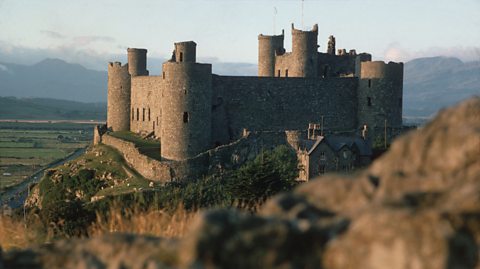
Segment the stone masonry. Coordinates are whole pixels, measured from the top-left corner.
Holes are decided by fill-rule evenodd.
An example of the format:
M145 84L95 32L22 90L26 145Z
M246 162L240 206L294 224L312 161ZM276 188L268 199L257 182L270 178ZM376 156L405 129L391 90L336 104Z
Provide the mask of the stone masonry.
M175 43L175 48L171 59L163 64L162 74L150 75L147 69L147 49L128 48L128 64L110 63L108 71L108 109L107 124L109 129L115 131L131 131L137 133L153 135L160 140L162 161L171 162L187 160L216 147L233 143L243 137L245 130L256 132L284 132L288 130L304 131L305 125L322 122L325 133L358 133L365 125L372 140L383 138L387 129L389 141L402 127L403 63L372 62L370 53L358 53L354 50L335 49L335 36L328 37L327 52L318 52L318 26L314 25L311 31L298 30L292 25L292 52L286 52L284 45L284 34L271 36L259 34L258 77L234 76L223 76L212 74L212 65L196 63L196 43L192 41Z

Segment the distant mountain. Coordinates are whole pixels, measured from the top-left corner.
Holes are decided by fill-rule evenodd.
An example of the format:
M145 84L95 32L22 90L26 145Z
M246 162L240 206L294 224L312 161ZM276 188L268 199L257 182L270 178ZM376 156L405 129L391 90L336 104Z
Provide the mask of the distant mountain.
M0 97L0 119L27 119L50 120L61 120L65 119L76 120L106 120L106 114L107 108L106 103L83 103L79 102L53 99L43 98L27 98L5 97Z
M38 63L30 66L7 63L0 62L0 96L31 97L49 98L62 99L83 102L106 102L107 92L107 72L89 70L78 64L70 64L58 59L46 59Z
M456 58L438 57L420 58L410 61L405 64L404 85L404 116L430 116L442 108L456 103L473 95L480 95L480 61L465 63Z

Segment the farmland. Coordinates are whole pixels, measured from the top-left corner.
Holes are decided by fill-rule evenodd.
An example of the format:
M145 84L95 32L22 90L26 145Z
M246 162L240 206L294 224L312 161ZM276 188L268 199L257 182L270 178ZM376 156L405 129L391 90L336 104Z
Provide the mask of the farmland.
M70 122L0 122L0 192L9 187L19 183L47 165L57 160L62 159L76 151L77 149L86 147L91 143L93 134L93 124L82 124Z

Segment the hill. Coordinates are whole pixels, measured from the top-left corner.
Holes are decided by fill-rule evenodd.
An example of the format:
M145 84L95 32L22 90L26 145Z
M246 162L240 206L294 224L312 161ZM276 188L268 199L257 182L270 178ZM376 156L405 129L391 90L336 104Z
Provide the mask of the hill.
M404 75L404 116L430 116L435 113L441 108L449 106L474 95L480 95L480 61L465 63L456 58L438 57L433 57L429 58L420 58L410 61L405 64Z
M49 120L61 120L65 119L72 120L106 120L106 103L85 103L72 101L44 98L27 98L5 97L0 97L0 119L26 119Z
M78 64L71 64L59 59L46 59L34 65L22 65L0 62L0 96L31 97L50 98L70 100L80 102L106 102L107 94L107 72L101 71L90 70Z

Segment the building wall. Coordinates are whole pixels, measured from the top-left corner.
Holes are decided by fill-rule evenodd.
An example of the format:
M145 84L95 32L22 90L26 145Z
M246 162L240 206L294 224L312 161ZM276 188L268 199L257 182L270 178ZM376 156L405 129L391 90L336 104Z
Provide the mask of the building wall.
M225 113L224 117L215 116L213 135L213 141L225 139L224 130L227 130L230 141L240 137L244 128L255 131L303 130L312 122L320 123L322 116L324 117L324 130L353 131L356 127L357 98L356 93L358 80L354 78L329 78L325 79L311 78L285 78L237 77L215 76L213 78L213 100L222 100L220 105L214 107L214 114Z
M161 93L165 84L162 76L138 76L132 77L131 84L131 98L130 121L130 131L138 133L149 133L153 131L157 137L160 137L161 111Z
M354 167L354 156L351 150L346 147L341 148L337 154L330 146L328 146L325 142L321 142L317 147L307 158L308 162L308 176L309 176L307 180L316 176L321 175L325 173L338 172L346 172L351 171Z

